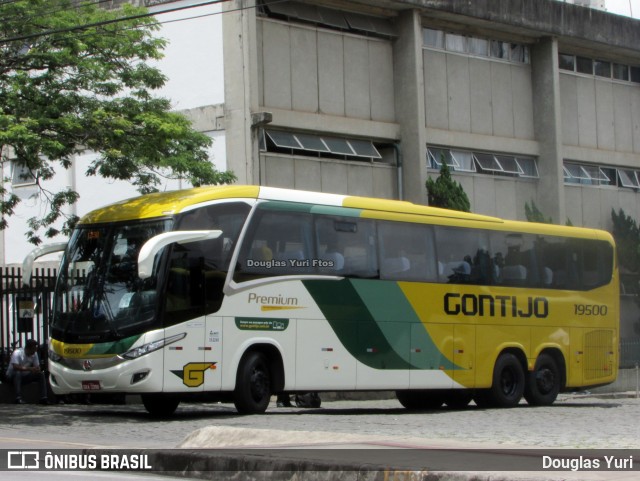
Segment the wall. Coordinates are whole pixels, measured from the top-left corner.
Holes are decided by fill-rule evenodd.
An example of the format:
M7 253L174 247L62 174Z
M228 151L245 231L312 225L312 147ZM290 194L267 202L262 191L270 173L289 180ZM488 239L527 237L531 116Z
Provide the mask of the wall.
M424 49L426 127L509 138L534 139L533 125L531 73L529 64L518 65L467 56Z
M390 42L311 27L285 23L267 19L258 19L258 57L260 76L260 104L267 107L305 112L318 112L331 115L378 121L393 122L394 116L392 47Z
M257 50L259 97L260 108L274 112L274 122L268 126L292 131L309 130L347 137L358 137L375 138L375 129L368 129L361 124L355 129L349 129L357 121L381 123L393 123L395 116L392 42L319 28L259 18L257 22ZM397 197L396 169L388 165L375 165L364 162L354 162L270 153L260 154L260 184L337 193L393 198ZM309 118L314 118L312 129L308 122ZM387 140L395 139L392 134Z
M582 76L562 73L561 79L563 141L567 145L602 150L597 155L601 157L603 164L616 165L616 158L609 157L610 151L640 153L640 87L635 83L613 81L590 76Z

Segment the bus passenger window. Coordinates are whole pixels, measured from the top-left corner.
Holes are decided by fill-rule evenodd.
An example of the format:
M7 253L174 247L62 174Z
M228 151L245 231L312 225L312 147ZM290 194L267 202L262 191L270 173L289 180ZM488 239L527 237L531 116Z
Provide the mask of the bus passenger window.
M439 226L435 226L435 231L438 259L438 282L447 283L488 285L496 283L495 263L489 248L489 236L487 231Z
M435 244L433 238L433 230L431 226L398 222L378 221L378 243L380 262L380 278L385 279L411 281L437 281L437 266L435 252Z
M307 275L316 273L316 267L312 261L312 249L311 218L310 214L285 212L276 210L270 212L268 203L255 214L242 246L234 274L234 279L237 283L259 278L286 275Z
M318 215L315 219L318 258L329 260L333 265L324 266L319 269L318 273L322 274L346 276L346 277L375 278L379 277L376 252L375 224L372 220L356 218Z

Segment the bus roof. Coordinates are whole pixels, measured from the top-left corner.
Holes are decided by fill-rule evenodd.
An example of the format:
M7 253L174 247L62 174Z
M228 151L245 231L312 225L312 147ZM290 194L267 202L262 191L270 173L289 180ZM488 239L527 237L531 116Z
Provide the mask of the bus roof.
M421 205L405 201L383 199L314 192L280 188L245 185L227 185L223 186L209 186L159 193L154 193L128 199L94 210L81 218L79 224L89 224L155 218L175 215L190 207L213 200L238 198L280 201L360 209L363 216L394 220L414 218L417 223L420 217L427 216L438 223L457 225L459 220L477 228L511 229L522 232L556 234L561 236L596 237L610 241L610 235L603 231L565 226L514 221L506 221L500 218Z

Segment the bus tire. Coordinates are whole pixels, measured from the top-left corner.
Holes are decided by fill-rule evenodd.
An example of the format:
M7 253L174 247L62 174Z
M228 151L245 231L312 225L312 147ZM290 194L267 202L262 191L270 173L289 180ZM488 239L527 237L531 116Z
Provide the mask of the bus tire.
M510 353L505 353L500 355L494 367L493 383L489 393L493 406L507 408L514 407L518 405L524 393L525 381L525 376L523 366L515 355Z
M271 395L271 377L267 360L265 356L261 352L253 351L245 354L240 364L237 375L236 386L234 393L234 404L237 410L241 414L257 414L264 413L268 406Z
M442 406L444 399L442 393L434 390L403 390L401 391L396 391L396 397L403 407L409 410L425 410L436 409Z
M466 389L454 389L447 392L444 398L444 402L449 408L454 409L462 409L466 408L472 399L472 395L470 391Z
M180 397L169 395L159 393L157 394L142 394L142 401L145 408L151 416L159 418L169 417L175 412L180 402Z
M536 361L533 372L528 373L524 394L525 398L530 405L539 406L547 406L552 404L556 399L561 387L561 377L560 370L554 357L546 353L542 353Z

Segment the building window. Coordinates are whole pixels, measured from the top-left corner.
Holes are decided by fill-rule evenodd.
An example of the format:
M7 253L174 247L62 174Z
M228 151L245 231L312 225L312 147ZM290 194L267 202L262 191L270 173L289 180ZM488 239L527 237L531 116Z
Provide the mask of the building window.
M571 71L575 71L575 56L566 54L559 54L558 58L559 66L560 69Z
M633 188L637 188L640 186L639 181L638 172L630 169L619 168L608 166L578 163L580 162L567 161L563 163L564 175L564 181L568 184L574 184L598 186L615 186Z
M27 186L36 184L36 178L31 170L27 167L23 165L12 162L12 186L15 187Z
M484 174L508 176L512 177L535 178L539 177L535 159L531 157L504 154L481 152L476 152L445 148L437 147L428 147L428 169L440 170L443 159L451 170L458 172L476 172Z
M425 27L423 30L423 46L427 48L441 49L452 52L469 54L474 56L489 57L516 63L530 63L529 52L529 46L522 44L505 42L500 40L483 38L464 35L459 33L447 32Z
M260 14L267 17L313 24L333 29L384 38L392 38L396 36L393 27L387 18L378 17L328 8L294 1L270 0L262 0L259 9Z
M260 140L260 147L263 151L286 153L318 157L334 158L346 160L354 160L383 161L383 156L371 140L348 138L273 130L264 130Z
M558 61L559 68L563 70L617 80L640 83L640 67L636 66L631 66L624 64L614 63L604 60L596 60L589 58L559 52Z
M611 64L612 63L600 60L596 60L594 63L594 71L595 75L607 78L611 78Z
M593 75L593 60L589 58L577 56L576 59L576 72L583 73Z
M462 35L447 33L445 37L445 44L446 50L451 51L463 53L467 51L467 45L466 38Z
M427 28L423 28L423 42L425 46L441 49L444 49L444 32L442 31Z
M618 169L617 172L620 182L621 187L636 188L640 188L640 182L638 176L638 172L633 170L623 169Z

